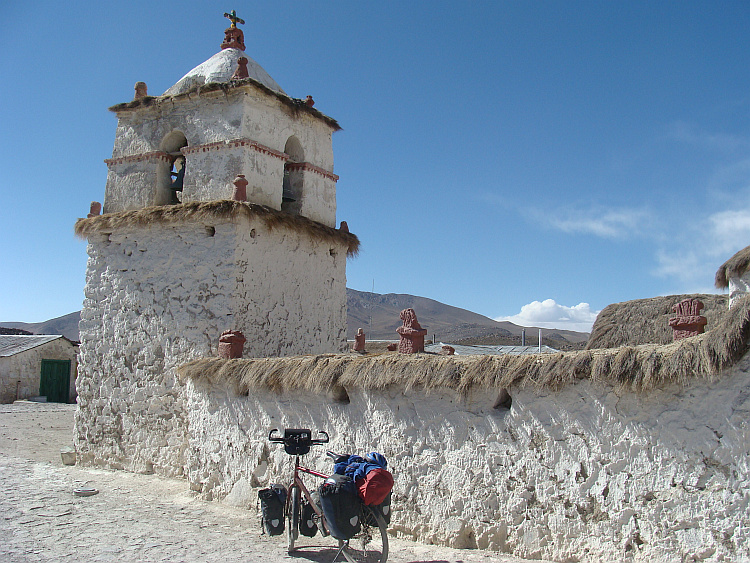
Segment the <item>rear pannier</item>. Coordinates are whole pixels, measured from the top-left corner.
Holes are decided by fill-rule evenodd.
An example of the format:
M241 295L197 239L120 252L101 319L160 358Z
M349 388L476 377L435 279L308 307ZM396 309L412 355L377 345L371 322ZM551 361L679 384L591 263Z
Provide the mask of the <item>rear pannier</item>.
M352 538L360 531L361 527L362 504L353 481L349 476L335 474L326 480L319 490L321 505L331 535L336 539L345 540Z

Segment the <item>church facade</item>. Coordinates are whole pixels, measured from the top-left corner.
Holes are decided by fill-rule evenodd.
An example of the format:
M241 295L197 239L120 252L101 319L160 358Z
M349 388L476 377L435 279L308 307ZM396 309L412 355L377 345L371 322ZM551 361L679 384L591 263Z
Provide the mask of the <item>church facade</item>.
M174 367L196 358L216 356L221 332L239 330L246 336L245 356L261 357L340 352L346 348L346 259L357 251L358 239L345 227L336 229L336 176L333 172L332 134L339 128L336 121L313 108L313 101L290 98L245 52L242 33L233 14L220 52L188 73L161 96L149 97L145 84L138 83L134 100L110 108L118 118L113 155L106 162L109 168L102 214L77 221L76 233L88 240L87 278L80 327L79 407L76 417L76 446L81 461L141 471L181 474L187 438L182 404L184 391L174 375Z

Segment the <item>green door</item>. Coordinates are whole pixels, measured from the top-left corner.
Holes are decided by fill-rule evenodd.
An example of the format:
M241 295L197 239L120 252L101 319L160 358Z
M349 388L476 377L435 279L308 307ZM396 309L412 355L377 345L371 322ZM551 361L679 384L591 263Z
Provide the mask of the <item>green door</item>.
M47 397L47 402L67 403L69 398L69 389L71 360L49 360L43 359L41 365L40 391L39 394Z

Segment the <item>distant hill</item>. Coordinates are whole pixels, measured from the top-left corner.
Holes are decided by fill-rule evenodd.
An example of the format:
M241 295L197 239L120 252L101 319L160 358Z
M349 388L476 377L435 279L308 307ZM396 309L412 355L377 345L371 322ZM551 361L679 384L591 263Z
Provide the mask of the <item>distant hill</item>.
M479 314L463 309L447 305L431 299L405 294L379 294L354 290L347 288L347 299L348 317L347 338L353 339L358 328L364 328L368 339L378 339L393 340L398 338L396 328L402 324L399 315L401 310L411 307L417 314L420 325L427 330L429 340L435 335L437 341L470 344L521 344L521 332L525 329L510 322L499 322ZM588 339L588 333L560 330L543 329L543 343L560 349L581 348ZM526 328L527 344L538 344L538 328Z
M80 310L66 315L39 323L7 322L0 322L0 327L15 329L20 329L35 334L60 334L73 341L79 341L78 326L80 318Z
M347 338L353 339L358 328L362 327L370 340L394 340L398 338L396 328L401 325L399 315L401 310L412 307L416 312L419 322L428 332L429 340L434 334L438 341L468 344L520 344L523 327L507 322L498 322L479 314L430 299L406 294L379 294L354 290L347 288L347 305L348 309ZM74 341L79 339L78 328L81 312L76 312L40 323L0 322L0 327L25 330L35 334L61 334ZM589 334L572 331L543 329L543 343L559 349L579 348L585 345ZM527 328L527 344L536 346L538 338L538 328Z

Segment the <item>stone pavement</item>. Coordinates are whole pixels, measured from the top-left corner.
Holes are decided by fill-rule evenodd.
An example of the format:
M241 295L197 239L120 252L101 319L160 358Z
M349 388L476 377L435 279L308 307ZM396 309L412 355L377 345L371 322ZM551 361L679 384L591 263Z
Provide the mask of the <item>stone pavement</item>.
M71 444L74 405L18 403L0 406L0 560L11 563L57 561L128 562L252 562L311 561L330 563L335 553L335 540L328 538L300 538L301 549L293 556L286 555L284 536L270 537L261 534L257 512L197 499L185 481L117 471L65 466L60 462L60 448ZM518 563L524 560L500 554L475 550L459 550L419 544L391 537L389 562L472 563L492 561ZM73 490L85 487L98 489L99 493L88 497L74 496Z

